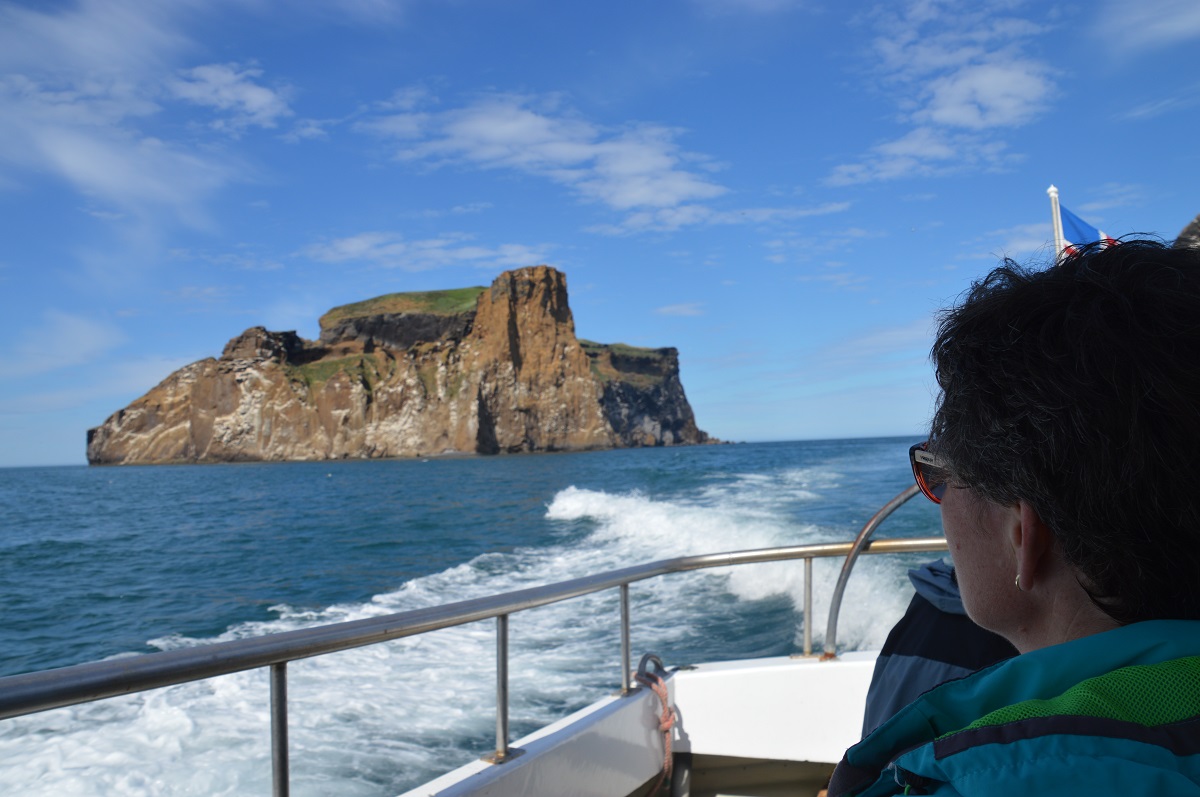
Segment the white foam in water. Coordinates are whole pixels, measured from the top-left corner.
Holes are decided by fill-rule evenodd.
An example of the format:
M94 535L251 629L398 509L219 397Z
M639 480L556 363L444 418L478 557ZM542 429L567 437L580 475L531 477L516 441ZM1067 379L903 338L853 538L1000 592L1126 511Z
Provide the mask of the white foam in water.
M494 736L495 635L490 621L290 664L288 686L293 795L392 795L486 752ZM6 793L26 795L238 795L271 793L267 673L259 670L11 720L0 725L0 787ZM592 530L578 543L494 553L407 583L366 603L302 612L279 606L276 621L235 626L217 639L169 638L152 643L165 648L238 638L396 612L537 585L667 557L829 540L846 534L798 524L785 507L817 498L822 487L808 471L745 475L687 499L653 500L637 493L615 494L571 487L554 496L546 516L565 525L586 523ZM510 683L514 737L609 692L619 679L618 598L614 590L516 615L510 619ZM639 651L682 638L693 621L694 610L722 591L747 601L784 593L801 606L804 568L798 563L778 563L661 578L635 585L634 648ZM848 647L877 647L907 602L902 567L870 559L859 563L843 607L838 639ZM820 640L839 561L815 563L815 639Z

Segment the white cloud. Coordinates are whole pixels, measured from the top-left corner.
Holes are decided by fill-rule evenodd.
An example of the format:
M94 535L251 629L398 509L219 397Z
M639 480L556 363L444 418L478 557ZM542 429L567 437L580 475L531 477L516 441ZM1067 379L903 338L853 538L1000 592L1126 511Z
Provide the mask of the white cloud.
M955 133L932 127L917 127L899 139L880 143L873 147L860 162L838 165L826 179L826 184L838 186L918 176L923 177L938 176L976 168L995 169L1013 161L1015 157L1006 152L1006 144L973 133Z
M979 243L988 247L987 251L968 255L968 259L998 261L1005 257L1010 257L1021 262L1041 256L1048 260L1053 247L1052 241L1053 235L1052 225L1049 220L1049 209L1047 206L1046 221L1042 222L1017 225L988 232Z
M395 90L389 99L376 103L376 107L385 110L409 111L413 110L420 105L435 99L429 90L423 86L415 85Z
M600 204L623 215L619 222L592 225L587 231L610 235L673 231L692 226L782 222L843 211L850 203L831 203L810 207L759 207L719 210L707 203L726 194L728 189L709 178L720 167L705 156L681 150L677 142L683 131L654 124L635 124L612 129L596 125L565 109L557 97L537 98L505 94L489 95L463 107L441 111L420 110L428 95L419 90L398 95L385 106L404 108L403 112L377 116L357 122L356 129L397 143L396 159L435 168L454 165L490 169L507 169L548 180L568 188L583 200Z
M127 337L117 328L109 324L55 310L48 310L43 313L41 325L20 331L10 355L0 358L0 378L14 379L86 364L125 342Z
M1103 185L1098 189L1089 192L1094 198L1089 201L1078 203L1074 203L1070 206L1081 213L1096 214L1106 210L1138 204L1143 201L1144 191L1143 187L1135 184L1130 184L1110 182ZM1104 221L1104 218L1095 218L1095 221Z
M748 14L769 15L805 7L808 3L804 0L691 0L695 5L712 14Z
M680 303L656 308L654 312L661 315L690 317L691 316L700 316L704 314L704 303Z
M261 272L282 270L285 266L276 259L268 255L258 254L248 247L242 246L241 251L216 254L204 251L196 251L180 248L172 249L167 253L171 260L185 262L196 261L222 267L245 271L257 271Z
M933 80L927 87L928 99L923 109L914 116L941 125L979 130L1000 127L1018 126L1028 122L1045 109L1052 87L1043 65L1027 60L1005 61L997 60L967 66Z
M1161 48L1200 38L1200 5L1193 0L1139 0L1135 3L1127 0L1107 0L1100 9L1094 32L1104 42L1104 46L1115 50L1136 51Z
M204 226L207 217L199 202L233 178L231 165L224 164L155 138L129 136L118 130L96 130L33 124L28 127L27 151L41 168L69 182L84 196L112 203L118 207L142 213L164 206L172 208L181 220L193 226Z
M208 305L225 302L230 296L230 289L225 286L200 286L190 285L162 292L165 297L182 302L194 305Z
M370 25L395 24L402 20L406 6L410 4L404 0L322 0L322 4L326 6L329 14L341 21L348 19L357 23Z
M822 350L820 358L823 363L833 366L840 372L858 372L887 367L921 365L926 363L933 338L935 327L933 318L927 317L914 320L904 325L872 329L859 336L846 339Z
M450 213L457 215L480 213L489 209L494 205L490 202L474 202L461 205L456 205L450 209Z
M682 151L675 142L681 130L648 124L616 129L603 129L559 108L554 98L540 100L516 95L491 95L461 108L436 112L408 112L381 116L359 123L359 129L399 142L398 159L435 165L466 164L487 169L509 169L543 178L568 187L587 200L597 201L617 211L651 208L674 208L720 196L727 190L696 171L708 164L704 157Z
M670 232L689 226L718 225L761 224L792 221L803 218L839 213L850 208L850 202L829 202L809 207L751 208L728 210L717 210L701 205L684 205L680 207L640 211L629 214L620 224L594 225L587 231L608 235L625 235L642 232Z
M93 83L99 84L117 77L160 68L168 57L187 46L187 38L180 33L174 20L175 5L135 0L81 0L68 8L60 7L43 10L8 4L0 8L0 71L23 71L33 64L60 73L86 74Z
M845 270L843 263L827 263L824 270L820 272L800 275L796 278L798 282L812 282L823 283L835 289L849 290L854 291L861 290L870 280L869 276L855 272Z
M0 398L0 414L15 415L30 415L74 409L99 400L111 399L115 402L127 402L141 396L175 371L201 358L170 358L149 356L138 359L105 364L103 376L59 390L28 394L7 398ZM104 419L96 417L96 424Z
M180 78L168 82L168 87L176 96L196 104L227 112L229 116L212 122L214 128L230 132L237 132L251 125L266 128L274 128L280 118L293 115L283 95L254 81L263 74L261 69L230 64L209 64L185 70ZM315 129L320 134L319 128L313 128L311 124L303 129L310 137ZM294 135L303 136L304 132L294 130Z
M878 143L856 161L837 165L826 180L829 185L846 185L916 176L934 176L958 171L1001 167L1014 159L996 133L1030 123L1048 108L1056 89L1048 66L1022 50L1026 41L1045 32L1038 24L988 8L946 0L917 0L898 13L875 13L869 22L880 31L872 44L880 82L879 90L895 101L900 120L914 127L901 137Z
M417 271L455 265L470 265L484 267L514 268L544 263L547 247L534 247L518 244L502 244L491 248L471 243L471 235L452 233L435 238L408 241L401 234L392 232L368 232L308 246L300 254L321 262L334 263L358 262L380 267Z
M1196 105L1200 100L1200 87L1192 86L1185 90L1166 97L1162 97L1142 103L1119 115L1120 119L1132 121L1154 118L1169 113L1185 110Z
M853 252L858 242L881 238L888 234L882 230L872 230L859 227L847 227L840 229L823 229L814 234L787 233L780 238L764 242L765 258L771 263L790 263L803 264L810 269L814 263L820 263L821 270L810 270L797 277L798 282L825 282L836 288L857 288L870 281L870 277L846 269L847 263L858 258L847 257L847 252Z
M328 128L336 124L338 120L299 119L290 130L283 134L282 138L289 143L297 143L303 141L323 139L327 139L329 135Z
M89 199L88 210L118 220L126 214L133 226L165 211L191 226L202 226L207 222L202 204L216 189L235 178L240 169L227 158L221 161L190 143L170 142L142 132L143 123L161 112L164 95L163 75L170 74L170 63L182 57L191 46L173 15L187 6L119 0L84 0L70 7L46 11L0 6L0 170L0 180L20 184L28 174L52 175Z

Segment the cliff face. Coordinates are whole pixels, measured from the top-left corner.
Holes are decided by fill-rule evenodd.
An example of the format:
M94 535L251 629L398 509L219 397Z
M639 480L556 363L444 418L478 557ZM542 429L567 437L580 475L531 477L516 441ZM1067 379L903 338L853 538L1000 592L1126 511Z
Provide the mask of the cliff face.
M91 464L257 461L417 456L450 452L500 453L703 443L709 438L697 429L678 376L678 357L674 349L651 350L583 343L576 338L563 275L550 267L538 266L504 273L488 288L435 294L396 295L336 310L322 318L322 335L318 343L255 326L228 343L220 359L206 359L181 369L88 434L87 457Z

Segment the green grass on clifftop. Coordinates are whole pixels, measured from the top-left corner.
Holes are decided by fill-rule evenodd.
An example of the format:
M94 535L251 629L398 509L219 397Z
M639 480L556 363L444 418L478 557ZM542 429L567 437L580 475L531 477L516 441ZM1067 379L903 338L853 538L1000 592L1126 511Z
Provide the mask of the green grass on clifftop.
M630 346L622 343L606 344L580 339L579 343L588 357L591 372L604 383L614 380L627 383L636 387L647 388L661 383L663 379L662 364L664 355L660 350ZM617 368L613 359L614 355L627 367ZM634 364L632 369L628 368L629 364Z
M423 313L441 315L453 315L474 310L478 296L487 288L482 286L425 292L393 293L333 308L319 319L322 330L344 319L383 314L414 313Z
M585 352L592 353L610 352L615 354L633 357L649 358L655 360L661 360L663 356L657 349L636 347L621 343L603 344L580 338L579 342Z

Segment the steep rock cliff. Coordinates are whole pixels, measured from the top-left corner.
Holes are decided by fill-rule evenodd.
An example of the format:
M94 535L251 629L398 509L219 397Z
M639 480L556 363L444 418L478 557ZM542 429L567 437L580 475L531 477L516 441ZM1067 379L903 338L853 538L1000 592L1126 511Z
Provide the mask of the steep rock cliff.
M600 379L603 386L602 406L607 420L617 434L623 446L688 444L707 441L707 435L697 428L692 410L686 399L679 377L678 351L673 348L645 349L626 346L622 344L605 345L582 340L594 374Z
M292 332L272 332L257 326L228 342L220 359L206 359L181 369L88 434L87 457L91 464L255 461L415 456L451 452L497 453L703 443L709 439L696 426L678 376L678 357L674 349L649 349L581 343L576 337L563 274L547 266L504 272L490 287L421 294L396 294L333 310L321 319L320 341L305 341Z

